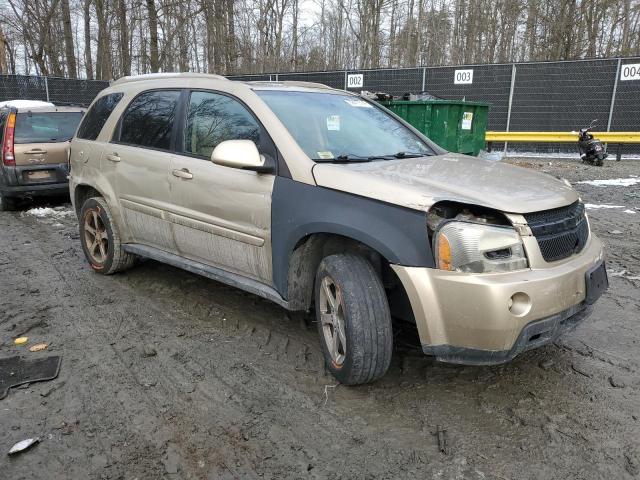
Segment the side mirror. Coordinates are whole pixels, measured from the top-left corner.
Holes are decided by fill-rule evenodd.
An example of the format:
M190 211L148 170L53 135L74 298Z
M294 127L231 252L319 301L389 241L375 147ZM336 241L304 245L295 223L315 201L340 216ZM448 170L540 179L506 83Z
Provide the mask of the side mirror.
M264 156L260 154L254 142L250 140L226 140L216 146L211 155L211 161L216 164L229 167L255 171L261 173L272 173L273 167L266 165L266 161Z

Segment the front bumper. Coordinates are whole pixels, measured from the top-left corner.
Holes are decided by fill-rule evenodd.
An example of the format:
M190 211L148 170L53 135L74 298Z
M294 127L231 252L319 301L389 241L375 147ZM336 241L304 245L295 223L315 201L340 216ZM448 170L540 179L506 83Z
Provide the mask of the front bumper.
M587 300L586 274L603 261L602 243L593 233L585 247L579 254L565 260L548 264L544 267L505 273L469 274L417 267L393 266L409 297L424 352L447 362L471 364L493 364L507 362L523 351L549 343L587 317L590 311Z

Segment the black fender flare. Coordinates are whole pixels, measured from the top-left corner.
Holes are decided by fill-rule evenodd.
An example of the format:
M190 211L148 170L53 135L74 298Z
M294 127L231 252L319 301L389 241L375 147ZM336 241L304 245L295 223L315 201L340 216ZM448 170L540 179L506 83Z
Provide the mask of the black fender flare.
M435 266L428 235L425 212L411 209L340 191L294 181L288 178L276 177L272 197L272 228L271 233L274 288L286 299L289 291L288 281L291 256L301 240L312 234L333 234L355 240L373 249L393 264L431 268Z

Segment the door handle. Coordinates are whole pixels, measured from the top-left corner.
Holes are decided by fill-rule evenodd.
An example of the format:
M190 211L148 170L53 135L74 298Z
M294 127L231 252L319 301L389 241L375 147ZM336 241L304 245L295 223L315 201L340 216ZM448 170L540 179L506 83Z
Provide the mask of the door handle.
M26 151L25 154L44 154L48 152L46 150L38 149L31 149L33 150Z
M117 153L111 153L113 154L108 154L106 155L106 159L112 162L120 162L121 160Z
M184 179L191 179L193 178L193 174L189 172L189 170L185 168L179 170L177 169L172 170L172 174L176 177Z

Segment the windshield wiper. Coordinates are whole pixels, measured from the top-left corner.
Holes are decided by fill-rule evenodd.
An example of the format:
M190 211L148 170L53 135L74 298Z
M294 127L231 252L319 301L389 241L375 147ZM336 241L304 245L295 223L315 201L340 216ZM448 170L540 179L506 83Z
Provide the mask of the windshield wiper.
M395 154L389 156L400 159L409 158L417 158L426 156L430 155L428 153L410 152L406 152L402 151Z
M313 159L315 162L334 163L362 162L368 162L374 159L374 157L369 157L352 154L341 154L333 158Z
M333 158L327 159L313 159L317 162L336 163L359 162L367 162L375 160L385 160L398 159L417 158L430 155L428 153L410 152L399 152L395 154L385 155L377 155L365 156L353 154L341 154Z
M394 155L397 158L414 158L423 157L428 155L427 153L409 152L399 152Z

